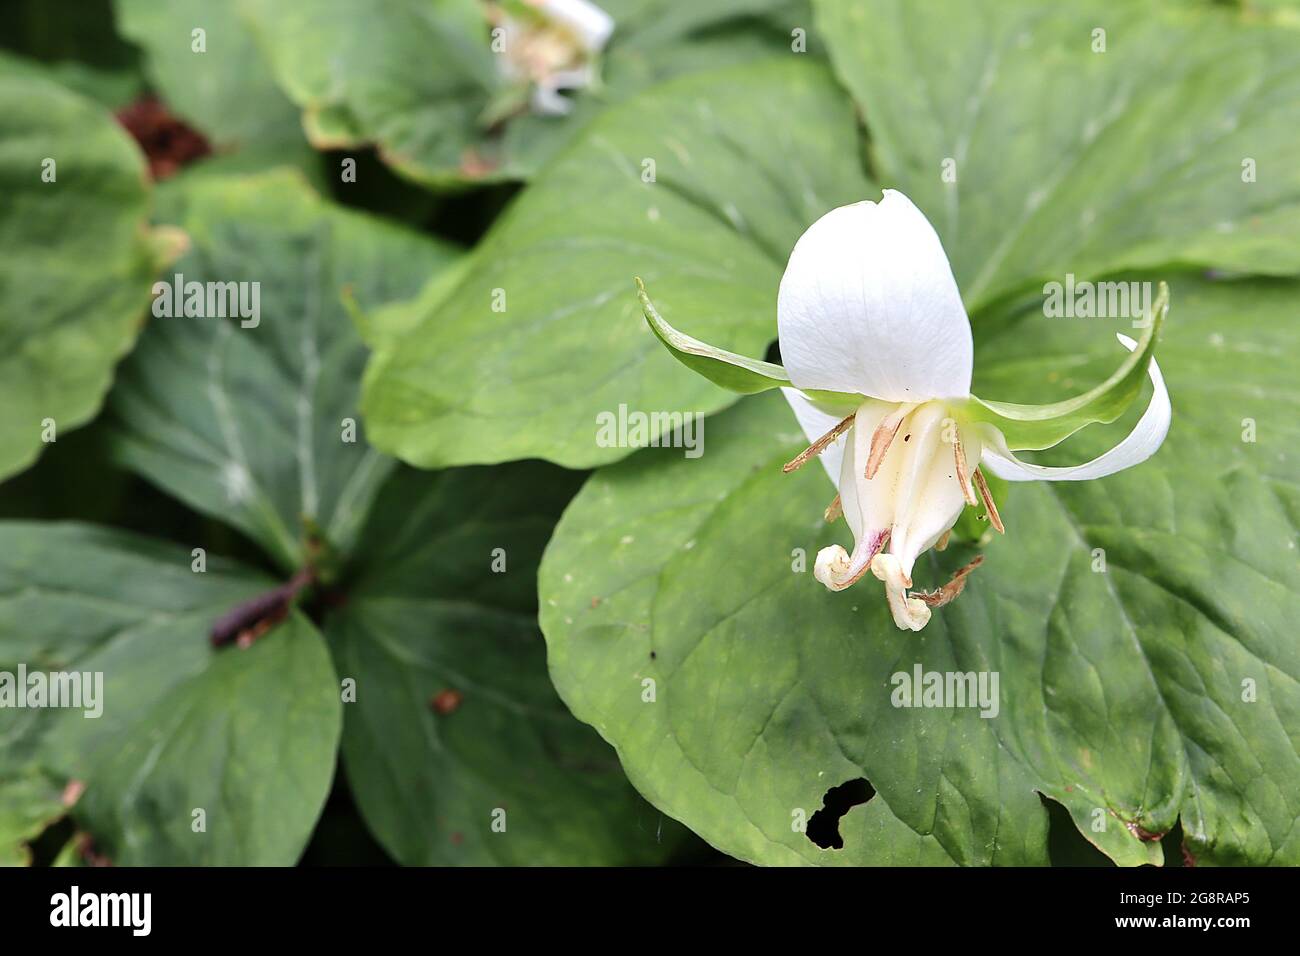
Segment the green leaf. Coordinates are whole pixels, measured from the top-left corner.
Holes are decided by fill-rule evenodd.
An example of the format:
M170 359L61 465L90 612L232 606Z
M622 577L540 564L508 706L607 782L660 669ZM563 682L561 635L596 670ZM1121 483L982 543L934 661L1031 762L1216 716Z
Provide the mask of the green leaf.
M0 522L0 669L102 673L99 717L85 717L85 708L7 709L0 748L5 766L87 785L71 815L94 838L96 851L120 865L289 865L297 860L329 790L341 720L339 690L323 639L297 611L248 649L213 650L207 630L218 616L275 583L210 555L204 573L194 573L190 550L88 525ZM197 808L205 811L206 830L195 829Z
M1092 482L1013 484L1000 509L1009 530L989 543L963 594L917 635L895 629L874 580L833 595L811 579L817 548L847 541L845 526L820 521L833 488L817 467L784 476L779 465L805 441L777 395L755 396L709 423L707 455L692 461L671 450L649 450L596 474L567 510L543 559L539 587L552 676L565 702L616 747L631 780L651 802L724 851L754 862L873 863L946 860L967 864L1045 862L1047 816L1034 791L1064 805L1082 835L1120 864L1160 863L1159 836L1181 821L1188 851L1199 864L1296 864L1300 859L1300 691L1300 657L1291 626L1300 611L1300 568L1295 559L1300 500L1290 459L1298 441L1294 374L1275 357L1295 351L1295 328L1278 320L1300 290L1295 282L1207 283L1173 282L1179 320L1167 328L1161 360L1176 411L1167 443L1155 457L1131 471ZM1110 329L1030 315L976 348L977 387L1017 397L1074 391L1073 377L1114 361ZM998 672L1000 713L985 720L966 707L895 708L893 674ZM865 776L876 795L841 820L842 850L821 849L790 825L794 811L816 809L830 788ZM1108 447L1139 410L1112 426L1086 429L1051 453L1051 463L1082 460ZM917 562L916 586L934 588L977 552L958 543ZM657 681L657 703L643 703L638 690L646 677Z
M140 69L138 50L115 34L110 0L92 0L80 3L75 16L68 16L66 9L40 0L11 0L6 4L4 33L0 40L0 46L39 62L39 69L64 86L115 111L143 93L145 81Z
M235 152L266 159L288 161L309 168L315 164L315 155L303 135L296 106L278 88L233 0L214 3L203 0L173 0L162 4L144 0L113 0L119 31L145 51L145 66L152 85L175 113L203 132L219 154ZM203 29L203 51L195 51L193 31Z
M818 467L783 476L780 466L807 443L782 397L764 394L709 422L706 454L696 461L653 449L597 473L566 512L543 559L539 585L552 677L567 705L615 746L631 780L650 801L722 851L754 863L915 864L1003 862L1043 863L1046 821L1028 778L1003 753L981 719L971 714L895 710L889 706L889 676L913 660L893 635L883 596L871 587L831 596L811 578L813 549L843 535L843 526L817 531L834 490ZM830 789L865 776L878 793L840 820L841 850L821 849L793 824L816 813ZM955 650L925 631L908 639L937 647L927 666L948 665ZM790 573L793 547L807 549L807 574ZM656 681L657 701L642 701L642 680Z
M246 178L200 177L177 187L175 212L193 244L164 282L245 283L248 319L228 308L229 318L163 315L152 318L111 399L118 459L196 509L231 523L266 548L285 569L302 566L315 528L337 549L347 549L392 462L367 445L356 405L359 379L366 352L340 299L345 289L364 305L377 305L416 294L422 282L455 259L452 247L321 201L296 174L287 171ZM258 315L252 316L252 283L258 283Z
M1158 333L1168 310L1168 287L1163 283L1143 327L1142 336L1117 370L1102 383L1075 397L1055 403L1028 405L983 400L974 395L965 408L967 418L993 425L1001 432L1011 450L1031 449L1040 450L1054 446L1088 424L1113 422L1123 414L1138 396L1147 377L1149 363L1153 360Z
M373 443L422 468L540 456L574 468L616 460L629 451L596 444L596 416L625 402L640 410L715 411L734 399L671 361L642 322L629 282L643 275L666 319L687 317L694 335L741 352L760 352L774 336L776 292L789 250L806 226L828 209L871 194L859 168L853 112L824 69L797 56L675 80L605 114L510 207L479 247L457 286L391 342L381 343L366 371L363 405ZM642 180L651 159L655 182Z
M148 195L142 158L129 138L101 107L47 80L36 67L0 55L0 191L6 198L0 210L0 233L6 253L0 263L0 479L23 469L35 460L48 441L88 421L98 411L118 360L133 345L146 304L156 255L146 229Z
M615 19L615 32L599 62L600 86L574 95L572 112L560 117L523 114L488 128L488 118L511 93L492 48L485 5L475 0L320 0L306 7L270 0L241 0L240 11L250 19L282 87L304 111L303 123L312 141L320 148L348 148L373 142L392 167L414 180L438 188L462 186L466 183L530 177L596 115L649 85L684 72L734 63L789 50L791 27L809 22L802 3L789 13L779 0L706 0L672 11L656 0L606 0L598 5Z
M28 768L14 776L0 777L0 866L30 865L31 854L26 845L38 836L53 822L63 816L65 809L61 799L61 788L53 781L37 771Z
M1120 270L1205 265L1278 275L1300 272L1300 166L1295 161L1295 116L1300 109L1300 47L1293 31L1250 22L1212 5L1114 4L1091 0L1068 0L1045 6L1032 0L982 0L945 6L940 18L931 5L895 0L814 0L817 23L837 72L860 105L868 127L873 168L883 185L903 190L929 216L944 242L967 307L974 310L1047 279L1090 278Z
M663 821L627 784L610 749L565 710L546 677L544 645L536 625L536 565L556 517L580 478L534 462L495 469L466 469L435 474L399 472L381 496L356 557L358 571L342 607L330 617L327 630L341 676L356 680L356 701L347 705L343 745L344 764L356 803L376 836L397 861L413 865L620 865L661 862L676 845L681 831L670 821L662 838Z

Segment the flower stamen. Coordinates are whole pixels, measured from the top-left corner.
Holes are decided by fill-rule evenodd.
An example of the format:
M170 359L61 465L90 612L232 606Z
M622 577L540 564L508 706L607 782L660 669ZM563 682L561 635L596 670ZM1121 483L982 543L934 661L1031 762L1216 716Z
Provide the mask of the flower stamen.
M790 473L796 470L813 458L818 456L847 430L853 425L857 412L848 415L825 434L814 442L794 459L783 466L783 473Z
M872 436L868 460L865 467L864 477L870 481L878 471L904 419L915 408L915 404L903 404L887 415L880 421Z
M978 501L971 486L967 463L961 438L959 434L953 440L954 455L958 482L967 505L976 505Z
M1005 528L1001 519L986 481L980 470L976 468L974 472L974 481L993 528L1001 534L1005 534Z
M935 591L917 591L914 596L932 608L941 607L956 599L964 589L967 577L974 569L982 564L984 559L984 555L977 555L974 559L954 573L949 582Z
M842 514L842 499L838 492L832 501L825 510L824 515L824 520L828 523L832 523L838 519Z

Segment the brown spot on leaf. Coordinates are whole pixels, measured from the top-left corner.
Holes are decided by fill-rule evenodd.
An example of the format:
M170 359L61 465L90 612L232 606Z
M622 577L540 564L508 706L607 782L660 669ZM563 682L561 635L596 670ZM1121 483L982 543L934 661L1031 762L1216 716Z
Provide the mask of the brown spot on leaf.
M1139 825L1136 821L1125 821L1125 826L1133 836L1144 842L1154 842L1160 840L1166 834L1162 832L1155 832L1147 830Z
M449 715L459 707L463 700L463 694L459 691L449 688L441 691L432 697L430 701L430 706L433 711L441 716Z
M460 164L460 173L469 178L480 178L489 174L496 169L496 164L482 156L476 149L470 147L463 152Z

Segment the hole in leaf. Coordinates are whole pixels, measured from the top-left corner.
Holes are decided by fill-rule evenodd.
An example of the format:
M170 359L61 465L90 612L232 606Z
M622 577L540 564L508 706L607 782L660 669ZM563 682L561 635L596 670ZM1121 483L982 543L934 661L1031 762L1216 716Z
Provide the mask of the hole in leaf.
M1064 806L1040 793L1038 797L1048 812L1048 854L1052 866L1067 867L1114 867L1113 862L1084 836ZM1109 824L1119 825L1112 819Z
M831 788L824 795L822 808L815 812L808 821L805 835L815 844L823 849L842 849L844 845L843 839L839 832L840 820L852 807L867 803L875 794L875 790L866 778L858 778Z

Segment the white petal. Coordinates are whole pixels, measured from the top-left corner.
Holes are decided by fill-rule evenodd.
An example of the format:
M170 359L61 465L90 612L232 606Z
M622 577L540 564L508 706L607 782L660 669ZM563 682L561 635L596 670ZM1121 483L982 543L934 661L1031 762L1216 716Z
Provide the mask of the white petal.
M838 483L844 517L855 536L855 556L864 557L876 547L875 543L889 526L893 503L878 493L881 486L876 483L880 475L870 481L865 478L865 470L870 454L871 441L877 426L892 409L886 403L864 402L856 412L854 425L848 434L851 444L846 451ZM868 549L863 551L863 541L870 543ZM883 462L881 470L886 470Z
M588 53L602 50L614 29L614 20L603 10L587 0L541 0L537 4L538 9L547 17L565 26L575 35Z
M578 90L591 86L595 78L595 72L589 63L575 69L555 71L547 79L548 84L555 89L570 90Z
M908 574L903 571L897 557L892 554L877 554L871 564L872 573L884 583L890 609L896 625L901 630L919 631L923 629L930 619L931 613L930 608L920 599L907 597Z
M557 87L552 83L548 81L536 83L531 94L531 107L533 112L539 115L567 115L573 108L572 101L560 94Z
M904 194L887 189L881 202L861 202L832 210L811 226L795 245L781 283L777 306L781 357L795 387L857 393L893 402L918 402L933 398L965 398L970 390L973 348L970 326L946 255L932 226Z
M1097 458L1077 466L1059 467L1041 466L1021 461L1009 451L1003 438L995 429L987 430L985 436L995 448L985 448L983 460L994 474L1008 481L1043 481L1090 480L1112 474L1141 463L1155 453L1166 436L1170 425L1172 411L1169 395L1161 372L1153 356L1147 369L1154 387L1150 403L1133 430L1118 444ZM1132 352L1137 344L1132 338L1118 333L1117 339Z

